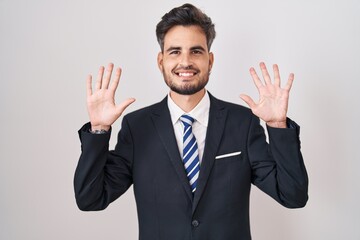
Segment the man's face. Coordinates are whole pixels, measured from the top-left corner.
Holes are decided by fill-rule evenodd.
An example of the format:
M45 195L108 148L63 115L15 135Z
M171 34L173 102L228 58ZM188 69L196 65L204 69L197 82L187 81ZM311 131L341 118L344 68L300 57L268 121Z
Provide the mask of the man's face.
M191 95L197 93L205 87L208 81L213 61L213 54L208 52L206 37L200 27L196 26L174 26L166 34L164 40L164 51L159 53L158 58L158 65L163 74L166 83L172 91L182 95Z

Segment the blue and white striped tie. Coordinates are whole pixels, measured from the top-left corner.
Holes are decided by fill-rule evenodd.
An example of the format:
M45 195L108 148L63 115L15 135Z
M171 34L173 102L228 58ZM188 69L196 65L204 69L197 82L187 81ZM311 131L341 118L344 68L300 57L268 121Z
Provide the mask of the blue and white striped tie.
M194 121L194 119L188 115L181 115L180 119L184 126L183 141L183 161L184 165L191 188L192 192L194 193L196 189L200 168L200 164L197 144L196 139L192 132L192 125Z

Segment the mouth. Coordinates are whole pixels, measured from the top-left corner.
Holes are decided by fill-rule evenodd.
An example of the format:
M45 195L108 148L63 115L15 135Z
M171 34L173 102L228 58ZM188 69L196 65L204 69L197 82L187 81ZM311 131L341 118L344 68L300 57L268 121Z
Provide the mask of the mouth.
M198 72L196 71L174 71L173 73L178 76L181 77L190 78L198 74Z

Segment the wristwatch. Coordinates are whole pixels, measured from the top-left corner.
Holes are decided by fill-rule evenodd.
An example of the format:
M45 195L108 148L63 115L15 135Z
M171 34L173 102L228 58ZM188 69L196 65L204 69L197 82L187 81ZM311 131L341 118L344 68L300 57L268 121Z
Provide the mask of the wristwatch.
M104 134L109 132L103 129L97 130L93 130L89 129L89 132L93 134Z

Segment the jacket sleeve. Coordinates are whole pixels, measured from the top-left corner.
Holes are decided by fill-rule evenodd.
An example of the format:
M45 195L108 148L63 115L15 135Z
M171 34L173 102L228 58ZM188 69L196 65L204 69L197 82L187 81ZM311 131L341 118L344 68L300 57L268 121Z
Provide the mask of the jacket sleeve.
M81 143L81 155L75 172L74 181L75 198L79 209L85 211L92 211L105 209L108 205L123 194L132 185L132 163L133 151L131 135L125 117L122 123L122 128L118 135L118 141L115 150L109 151L109 142L111 131L105 134L91 134L89 131L90 127L90 123L86 124L78 131Z
M289 119L287 121L291 128L282 129L267 127L269 138L269 143L267 143L263 127L260 124L258 117L253 117L250 128L248 139L248 153L249 159L252 169L252 183L264 192L268 194L282 205L289 208L297 208L304 207L308 199L308 178L302 155L300 149L300 141L299 137L300 127L293 121Z

